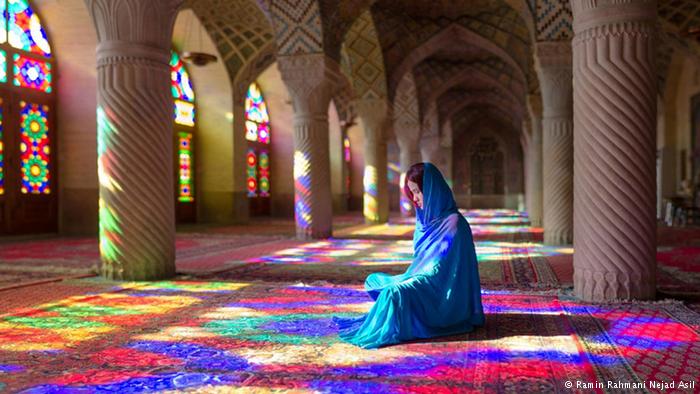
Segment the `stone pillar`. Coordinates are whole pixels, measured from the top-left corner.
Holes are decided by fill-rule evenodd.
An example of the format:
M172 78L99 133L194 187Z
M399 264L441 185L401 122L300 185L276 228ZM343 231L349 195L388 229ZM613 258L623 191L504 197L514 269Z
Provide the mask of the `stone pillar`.
M621 299L653 299L655 295L656 250L655 187L656 106L657 92L654 51L656 42L657 5L655 0L628 0L624 2L596 2L573 0L572 5L574 34L573 49L575 160L574 178L575 198L574 291L577 296L587 301L601 301Z
M175 276L175 229L173 151L173 102L170 90L170 71L169 62L174 21L181 1L123 0L85 0L95 25L98 39L97 56L98 89L97 110L98 157L101 272L106 278L120 280L155 280Z
M540 95L529 95L527 99L527 104L530 117L530 137L528 147L527 174L527 208L530 220L532 226L538 227L542 227L542 212L543 206L542 197L543 186L542 149L542 104Z
M407 198L403 192L403 188L405 183L405 175L409 168L414 164L422 162L421 155L418 145L419 126L415 123L400 123L402 122L395 123L395 129L397 132L397 142L399 146L400 154L400 168L401 172L400 187L400 203L401 215L405 217L415 216L415 210L412 202Z
M389 214L389 202L387 172L387 146L384 129L387 121L387 102L382 99L362 99L355 102L354 107L358 114L364 130L364 136L365 166L363 180L364 190L363 209L365 220L369 223L387 223Z
M539 79L542 93L543 111L543 208L544 244L553 245L571 244L573 239L573 122L572 89L571 50L570 42L539 42L536 46Z
M438 163L438 166L450 188L452 188L453 184L452 161L452 154L453 148L451 145L447 146L441 145L438 151L440 158Z
M281 74L292 98L294 110L294 151L295 209L297 237L301 239L311 239L326 238L332 236L332 200L330 175L328 109L331 98L334 77L337 73L337 66L323 54L305 54L293 56L278 56L278 62Z
M432 136L422 136L420 140L420 147L421 157L423 162L429 162L437 165L439 161L440 145L440 141L439 136L436 135Z

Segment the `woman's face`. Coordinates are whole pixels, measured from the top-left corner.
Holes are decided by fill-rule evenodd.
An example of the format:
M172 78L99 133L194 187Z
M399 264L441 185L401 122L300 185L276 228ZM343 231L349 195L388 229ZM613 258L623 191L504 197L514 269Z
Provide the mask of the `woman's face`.
M413 201L415 205L422 209L423 209L423 195L418 185L414 182L408 179L407 184L413 196Z

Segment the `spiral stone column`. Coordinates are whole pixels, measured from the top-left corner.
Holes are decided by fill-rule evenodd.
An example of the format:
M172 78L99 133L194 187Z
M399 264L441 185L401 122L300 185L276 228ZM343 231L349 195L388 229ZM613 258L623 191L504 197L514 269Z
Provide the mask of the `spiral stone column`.
M387 223L389 214L389 199L387 173L388 160L387 155L387 145L384 130L386 125L388 104L384 99L362 99L355 101L354 106L359 116L363 126L365 139L364 140L365 164L363 182L364 188L363 211L367 223Z
M281 74L292 98L294 110L294 151L295 207L296 229L298 239L313 239L326 238L332 236L332 200L330 175L328 110L338 66L323 54L305 54L293 56L278 56L278 62Z
M543 207L542 200L543 177L542 158L542 123L541 119L542 109L541 97L537 95L529 95L527 99L527 104L530 117L529 127L530 129L530 137L528 146L527 177L527 208L530 221L532 226L538 227L542 227L542 211Z
M552 41L536 43L536 58L538 62L538 72L542 94L543 110L543 208L544 242L549 245L572 244L573 234L573 126L571 50L569 42Z
M173 104L170 88L170 51L174 20L181 1L123 0L85 0L95 25L98 39L97 54L98 89L97 95L99 204L101 271L106 278L120 280L153 280L171 277L175 275L175 233L173 151Z
M590 302L619 299L652 299L655 294L655 234L655 141L657 88L654 53L657 17L657 5L655 0L596 1L573 0L572 5L574 34L573 49L575 160L574 165L575 219L574 291L577 296Z

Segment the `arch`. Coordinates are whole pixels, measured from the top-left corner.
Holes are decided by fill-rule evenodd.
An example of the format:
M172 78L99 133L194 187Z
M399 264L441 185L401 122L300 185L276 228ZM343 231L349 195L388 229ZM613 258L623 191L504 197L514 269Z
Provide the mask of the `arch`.
M255 64L268 53L272 53L273 57L276 52L275 32L262 4L254 0L197 0L190 3L191 9L196 15L214 43L222 63L227 70L231 81L236 81L242 69L248 67L251 63ZM245 92L252 79L237 91L242 94L237 96L242 101L245 96ZM252 75L257 75L267 67L255 66L258 71Z
M236 189L234 183L234 137L232 120L233 94L230 75L216 44L209 34L203 34L201 42L192 43L191 32L203 29L202 22L193 9L184 9L179 12L174 25L172 41L176 50L180 52L198 50L216 55L220 60L201 67L191 65L187 70L191 79L195 82L196 104L196 130L193 143L194 158L193 169L196 215L196 221L215 223L230 223L237 217L234 207L234 202ZM241 195L244 184L239 187Z
M502 96L491 91L481 92L477 92L462 90L450 90L438 98L438 118L440 123L439 130L445 130L445 124L466 107L477 105L484 106L488 106L501 109L508 108L512 103L507 100ZM522 120L522 118L512 111L508 111L503 113L515 129Z
M524 112L525 99L524 92L520 95L512 91L510 87L503 86L500 81L482 70L477 68L468 66L459 69L455 72L446 76L433 85L424 93L422 102L426 103L430 103L436 100L447 91L458 86L470 89L491 89L496 91L508 98L511 102L520 104L513 109L520 113ZM421 99L421 95L418 95L419 99Z
M490 40L458 24L452 23L441 31L410 52L389 76L389 93L392 98L403 75L438 50L444 48L454 47L456 42L473 46L478 47L502 60L512 68L523 85L527 87L527 82L526 73L511 55L507 51Z
M493 208L500 207L516 208L523 191L524 168L523 151L515 130L502 123L498 116L491 114L483 107L468 107L454 117L454 122L457 135L453 147L453 156L458 159L453 163L454 169L455 190L456 198L464 204L472 206ZM485 135L495 138L503 145L505 152L505 172L508 176L505 183L506 190L502 198L485 196L481 197L475 197L464 193L464 189L460 189L459 176L459 160L468 157L463 150L458 153L457 149L470 147L479 137Z

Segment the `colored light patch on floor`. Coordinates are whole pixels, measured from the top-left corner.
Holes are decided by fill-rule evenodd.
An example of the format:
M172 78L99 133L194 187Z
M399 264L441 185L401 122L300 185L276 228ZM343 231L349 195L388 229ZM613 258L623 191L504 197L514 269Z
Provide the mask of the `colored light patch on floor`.
M164 281L160 282L151 282L147 284L136 282L122 284L114 288L118 290L123 289L160 292L189 292L196 293L219 292L231 292L239 290L249 285L248 283L215 282L171 281Z
M508 209L459 209L460 213L464 216L468 218L478 218L476 217L485 218L512 217L516 217L527 218L527 214L526 212Z
M55 303L45 304L10 314L0 316L0 350L17 352L32 351L53 351L66 349L126 327L142 325L145 320L152 319L192 305L201 300L185 296L135 296L122 292L114 292L83 296L70 297Z
M376 350L359 349L340 341L330 317L334 315L357 315L371 307L371 299L357 286L315 286L257 283L229 293L213 292L182 309L173 310L166 320L145 319L142 325L120 327L119 341L109 344L109 336L94 339L109 346L86 346L57 353L9 353L0 348L0 357L8 360L15 372L0 374L7 390L38 392L134 392L194 391L199 392L235 392L239 390L309 390L317 392L417 391L430 392L504 391L523 392L563 392L565 380L593 381L611 379L633 382L645 378L680 380L694 369L694 356L700 349L698 338L700 316L678 303L594 306L560 298L550 292L483 291L483 302L487 317L485 326L470 333L407 343ZM659 360L663 360L655 372L644 372L649 360ZM37 308L47 314L58 314L64 309ZM99 314L118 312L101 308ZM186 298L189 292L183 291L179 295ZM49 367L36 368L38 362Z
M510 259L547 256L570 255L574 252L573 248L567 247L546 246L540 243L526 242L517 243L513 242L484 241L478 241L475 244L479 261L484 261Z
M497 225L485 224L487 225L471 225L472 234L475 236L491 235L502 234L514 234L518 233L525 234L539 234L544 232L541 228L536 228L528 226Z

